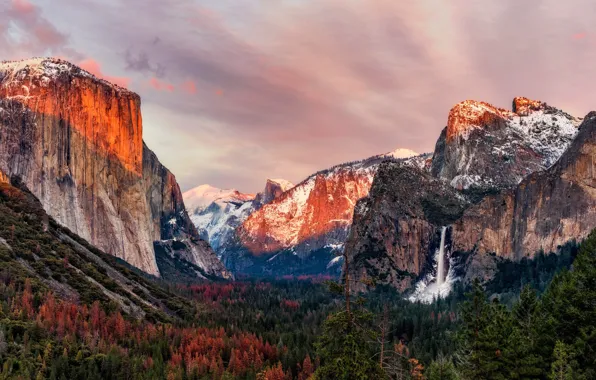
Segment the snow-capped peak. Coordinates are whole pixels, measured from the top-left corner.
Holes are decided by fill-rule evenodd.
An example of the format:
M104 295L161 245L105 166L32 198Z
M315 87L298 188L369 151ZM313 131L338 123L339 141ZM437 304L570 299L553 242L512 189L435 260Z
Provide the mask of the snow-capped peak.
M39 80L39 84L43 87L47 86L49 82L58 78L64 75L70 75L82 78L88 78L101 83L121 93L132 93L124 88L97 77L91 73L63 59L46 57L37 57L18 61L0 61L0 79L4 82L3 86L8 87L14 84L18 85L27 78Z
M498 108L488 103L468 100L458 104L450 111L446 134L445 146L437 146L432 171L458 189L477 188L498 188L514 186L531 173L548 168L563 154L577 133L580 120L543 102L517 96L513 101L513 111Z
M278 185L283 192L284 190L284 192L290 189L295 186L293 183L287 180L283 179L267 179L268 182L271 182Z
M420 154L412 150L405 148L397 148L397 149L391 152L386 154L386 156L392 157L398 159L404 159L413 157L418 155Z
M235 189L221 189L208 184L204 184L187 191L182 195L187 209L191 213L199 212L211 205L213 203L224 204L230 202L244 202L253 200L256 195L242 193Z

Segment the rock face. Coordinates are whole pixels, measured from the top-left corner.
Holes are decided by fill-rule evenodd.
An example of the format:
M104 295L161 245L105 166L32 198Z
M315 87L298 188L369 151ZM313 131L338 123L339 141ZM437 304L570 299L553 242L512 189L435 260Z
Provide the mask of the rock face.
M266 182L265 188L262 193L258 193L255 199L255 209L258 209L264 205L269 203L278 198L286 191L294 187L294 184L289 181L281 179L268 179Z
M299 255L305 256L311 251L329 244L343 244L352 220L353 208L358 199L368 194L369 188L378 165L378 159L338 166L334 168L314 174L282 195L274 201L265 205L257 211L250 215L237 231L241 245L255 256L270 255L282 250L292 248Z
M467 210L461 219L454 224L453 235L455 249L463 251L474 251L480 254L493 253L508 259L518 260L524 257L531 257L539 251L554 252L571 239L582 240L596 225L596 113L592 112L586 117L579 130L579 134L568 149L554 165L545 171L537 172L524 179L515 189L504 191L496 195L486 197L483 201Z
M580 120L569 115L542 102L519 97L513 100L513 112L497 108L487 103L474 101L465 101L457 105L450 111L447 125L436 144L431 170L434 176L450 182L452 186L461 189L489 190L513 187L529 174L550 167L563 153L576 135Z
M156 155L144 144L143 149L143 177L145 184L146 199L149 206L153 223L153 230L159 232L159 236L154 236L156 250L160 248L173 258L179 257L196 265L202 271L197 275L204 276L231 278L232 276L225 268L222 263L216 256L207 241L203 240L190 218L187 212L181 191L174 175L160 163Z
M354 212L354 222L345 247L349 262L350 277L355 280L355 288L362 291L365 287L361 281L373 278L379 283L391 285L402 291L410 287L423 271L430 269L430 258L440 243L441 227L449 225L460 217L467 203L457 191L440 180L433 178L425 171L413 166L400 163L388 162L382 164L375 178L369 195L358 202Z
M41 202L45 210L60 223L106 252L119 257L148 273L159 275L152 241L188 235L189 239L199 238L185 211L180 191L174 177L143 144L139 95L99 79L69 63L54 59L34 59L20 62L0 63L0 169L8 176L20 176L31 191ZM169 228L164 221L174 216L180 228ZM202 250L193 258L197 263L203 255L214 255L210 250ZM215 261L207 271L222 271L223 267Z

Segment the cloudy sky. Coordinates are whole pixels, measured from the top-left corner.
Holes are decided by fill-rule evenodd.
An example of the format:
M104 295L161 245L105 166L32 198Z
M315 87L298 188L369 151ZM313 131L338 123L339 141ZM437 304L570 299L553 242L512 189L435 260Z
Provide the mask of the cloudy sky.
M0 5L0 60L50 55L64 57L98 75L138 92L143 100L144 140L176 175L184 191L202 183L249 192L261 190L267 178L284 178L297 182L313 172L335 164L401 148L430 152L440 131L445 125L449 109L457 102L467 99L483 100L508 109L514 95L540 99L581 117L596 106L596 28L594 22L596 3L592 0L410 0L1 0Z

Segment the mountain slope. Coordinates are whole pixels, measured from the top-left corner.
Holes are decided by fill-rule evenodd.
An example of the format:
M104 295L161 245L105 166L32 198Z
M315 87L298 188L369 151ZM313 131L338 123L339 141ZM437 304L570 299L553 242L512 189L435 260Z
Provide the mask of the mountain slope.
M75 66L62 60L41 58L17 62L4 62L0 64L0 170L8 176L18 175L41 202L47 212L59 222L104 251L121 258L149 273L159 275L153 244L156 240L185 239L187 248L180 255L212 274L226 275L225 270L209 248L199 241L198 234L186 214L180 191L174 177L143 144L139 95L99 79ZM167 223L174 218L177 226Z
M235 229L244 222L248 216L266 204L281 196L281 194L294 186L291 182L281 179L268 179L263 191L255 195L241 193L234 189L220 189L207 185L202 185L188 191L183 194L191 219L203 239L207 240L215 251L221 253L222 248L233 236Z
M450 224L461 216L468 203L455 189L421 169L401 163L387 162L382 164L376 175L369 195L358 202L354 212L354 223L347 240L345 249L350 265L350 278L355 279L354 288L359 291L365 289L364 280L376 279L378 283L391 285L402 291L411 287L416 279L424 272L432 270L432 263L428 254L438 249L441 239L441 227Z
M215 251L218 251L222 244L229 239L235 228L243 222L250 213L254 211L253 201L255 200L255 195L241 193L234 189L220 189L207 185L201 185L184 193L183 197L192 221L198 230L201 237L207 241Z
M114 305L133 318L152 320L168 321L185 307L192 309L190 303L158 287L124 262L95 248L47 215L39 201L17 180L14 186L5 182L0 183L0 270L7 281L22 286L27 278L37 290L42 289L50 290L62 300L75 303L88 304L98 301L102 307L113 309Z

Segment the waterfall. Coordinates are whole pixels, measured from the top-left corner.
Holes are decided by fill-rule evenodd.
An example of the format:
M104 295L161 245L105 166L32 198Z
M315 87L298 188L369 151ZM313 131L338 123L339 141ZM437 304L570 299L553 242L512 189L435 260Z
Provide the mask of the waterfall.
M439 288L443 284L444 280L444 256L445 239L447 227L443 226L441 231L441 235L440 246L437 259L437 272L436 281Z
M431 303L434 299L446 297L451 292L453 282L458 280L454 271L454 265L456 265L454 258L450 257L448 263L446 258L447 254L445 246L446 235L448 227L442 226L441 233L440 246L434 252L434 261L433 266L436 270L435 273L429 271L426 276L418 281L413 292L408 298L412 302L420 301L424 303ZM446 274L446 265L448 265L449 269Z

